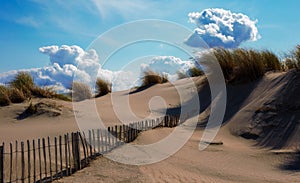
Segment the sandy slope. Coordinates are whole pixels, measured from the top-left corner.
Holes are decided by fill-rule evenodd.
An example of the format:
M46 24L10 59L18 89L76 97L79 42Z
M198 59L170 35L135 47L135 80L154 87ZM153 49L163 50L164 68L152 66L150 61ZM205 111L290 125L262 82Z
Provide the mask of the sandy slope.
M299 144L300 124L299 107L300 101L298 96L300 88L299 83L300 79L298 73L288 72L290 73L270 73L257 82L227 86L227 106L224 125L215 140L222 141L224 145L210 146L203 151L198 151L198 144L206 122L206 118L209 114L210 104L210 95L209 88L201 78L193 78L199 85L199 96L201 103L202 123L182 149L167 159L155 164L140 166L132 166L120 164L101 157L93 162L90 167L84 169L70 177L58 181L61 182L299 182L300 178L299 169L300 158L293 154L282 154L279 150L287 151L296 149ZM177 112L181 108L176 108L180 102L178 93L174 87L169 84L158 85L139 91L130 93L129 98L125 98L130 91L118 92L96 99L96 108L102 120L108 125L119 124L118 116L126 122L138 121L142 118L160 116L166 108L175 108L167 112ZM63 106L61 115L57 117L50 117L45 114L20 120L15 119L24 109L28 104L21 104L0 108L0 127L1 141L10 141L14 139L26 139L56 135L78 129L74 115L71 109L73 104L54 101ZM143 132L133 144L150 144L167 136L174 129L157 129ZM187 84L186 80L181 80L177 82L179 88L184 91L182 95L186 101L193 100L191 93L191 86ZM92 111L89 101L78 103L88 111ZM76 111L78 117L90 117L80 111ZM276 153L272 152L269 148L277 149ZM130 108L126 108L128 99ZM157 95L163 98L163 103ZM114 110L119 111L117 116ZM249 141L240 136L247 137Z
M298 182L300 174L281 170L280 166L286 161L287 155L275 155L266 150L260 149L253 146L253 143L240 138L233 137L229 134L227 129L224 128L215 139L223 141L224 145L210 146L203 151L198 151L199 138L203 131L197 130L192 137L184 147L174 155L165 160L155 164L139 166L133 166L120 164L104 158L100 158L93 162L90 167L85 168L72 176L63 179L58 182ZM161 137L168 134L171 129L158 129L145 132L133 143L144 144L151 143L161 139Z
M60 101L48 99L33 99L33 104L41 102L48 103L53 103L58 106L62 106L60 107L62 115L56 117L52 117L48 111L41 115L28 117L23 119L22 114L29 105L29 103L25 102L21 104L13 104L7 107L0 107L0 141L7 143L17 140L27 140L35 139L43 137L52 136L62 135L68 132L76 131L78 128L74 119L74 115L72 111L72 107L71 103Z
M256 82L231 86L227 86L228 97L228 101L224 124L225 125L218 134L215 140L224 142L223 145L214 146L212 145L203 151L198 151L198 144L203 130L199 129L195 132L191 138L180 151L163 161L151 165L133 166L125 165L114 162L105 158L100 158L91 164L91 166L81 171L70 177L61 180L61 182L81 182L85 181L92 182L299 182L300 178L299 167L299 156L292 154L286 154L286 152L293 152L299 144L298 136L299 132L298 100L297 96L299 78L297 74L291 72L289 73L270 73L260 80ZM145 132L139 136L133 144L150 144L160 140L170 134L173 129L157 129ZM202 85L200 88L199 96L202 103L202 110L209 114L209 111L205 111L205 108L209 107L209 93L206 86ZM268 147L277 149L284 148L284 150L271 150L268 148L262 148L258 144ZM249 138L256 137L251 140L243 139L240 135ZM201 121L205 124L205 119Z

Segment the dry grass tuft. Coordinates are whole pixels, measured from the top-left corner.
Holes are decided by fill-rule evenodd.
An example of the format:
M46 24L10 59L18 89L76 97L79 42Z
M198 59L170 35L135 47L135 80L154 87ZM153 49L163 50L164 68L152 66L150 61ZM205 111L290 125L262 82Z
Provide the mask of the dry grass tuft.
M291 56L285 59L284 64L286 70L290 70L293 69L300 70L300 45L297 45L293 52L292 52Z
M96 88L97 92L96 97L100 97L105 95L109 93L111 93L112 88L112 84L100 78L97 78L96 84Z
M72 97L73 101L77 101L75 102L81 101L92 98L92 93L90 88L89 85L85 84L86 83L77 82L73 82L72 85L71 89L72 91Z
M161 74L159 74L151 70L147 70L149 71L145 71L144 74L142 81L142 86L148 86L156 84L160 84L168 82L168 80L167 75Z
M216 58L219 63L221 68L223 72L224 77L227 83L240 83L252 81L256 80L262 77L266 72L271 71L283 71L283 65L275 54L267 50L259 51L251 49L248 50L244 49L238 49L230 50L221 48L217 48L212 50L212 52L204 56L204 65L208 65L209 59L211 59L211 54L213 54Z
M19 89L15 88L9 88L9 97L12 103L21 103L25 101L26 99L26 98L23 92L22 93Z
M22 92L23 93L25 97L31 97L32 95L32 89L33 89L35 85L32 77L29 73L23 72L19 72L15 77L9 84L11 88L15 88Z
M10 105L11 102L9 98L9 94L8 89L4 86L0 85L0 106L6 106Z
M200 69L196 67L191 67L193 68L190 68L188 72L189 72L189 76L192 77L196 77L204 75L204 72Z

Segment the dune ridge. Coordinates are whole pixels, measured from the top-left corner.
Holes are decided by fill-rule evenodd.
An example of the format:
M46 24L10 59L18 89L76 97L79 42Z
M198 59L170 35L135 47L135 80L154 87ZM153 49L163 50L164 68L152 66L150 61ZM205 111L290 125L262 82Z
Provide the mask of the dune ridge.
M299 157L296 153L299 149L299 118L300 102L297 96L300 89L299 74L297 71L267 73L260 79L253 82L227 85L227 107L222 127L214 141L219 145L210 145L203 151L199 151L198 145L210 112L210 93L208 84L204 77L192 78L197 83L200 103L200 115L198 127L190 139L182 149L164 161L149 165L139 166L124 165L104 158L99 158L86 168L69 177L63 178L57 182L114 182L118 181L137 182L298 182L300 174ZM59 105L63 105L60 116L50 117L46 115L31 116L22 120L16 120L17 114L21 113L28 104L14 104L10 106L0 108L0 113L2 117L0 121L0 128L1 140L8 142L14 139L28 139L61 134L78 130L76 122L71 103L54 100ZM136 116L129 116L124 120L129 122L142 118L162 115L163 109L159 102L153 104L154 113L149 108L149 101L152 97L159 96L165 100L165 106L167 114L177 113L180 108L178 93L173 85L168 83L151 86L144 90L136 92L125 91L112 93L102 97L95 99L96 104L99 115L107 126L121 123L114 111L113 107L122 107L121 103L112 103L112 95L117 101L121 101L129 94L130 107ZM156 142L172 133L172 128L159 128L144 132L132 143L137 144L150 144ZM184 79L176 82L177 86L189 92L190 87ZM187 94L187 101L195 99Z

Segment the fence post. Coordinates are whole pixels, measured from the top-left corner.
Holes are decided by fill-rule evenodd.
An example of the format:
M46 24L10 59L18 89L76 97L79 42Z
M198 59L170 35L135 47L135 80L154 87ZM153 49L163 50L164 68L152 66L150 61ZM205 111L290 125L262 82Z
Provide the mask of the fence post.
M75 158L74 156L75 166L75 170L80 170L81 168L80 152L79 145L79 132L75 132L77 133L74 133L74 152Z
M24 142L21 142L21 171L22 169L21 176L21 182L24 183L25 181L25 164L24 149Z
M88 163L87 161L87 157L86 146L84 141L85 139L84 140L80 132L78 134L80 138L81 143L83 148L84 156L84 162L85 162L83 166L80 167L86 167Z
M4 147L2 144L0 147L0 183L4 183Z
M27 151L28 161L27 159L28 165L28 171L27 169L28 173L28 182L30 183L31 181L30 182L31 176L31 162L30 151L31 153L30 146L30 142L31 141L27 140Z

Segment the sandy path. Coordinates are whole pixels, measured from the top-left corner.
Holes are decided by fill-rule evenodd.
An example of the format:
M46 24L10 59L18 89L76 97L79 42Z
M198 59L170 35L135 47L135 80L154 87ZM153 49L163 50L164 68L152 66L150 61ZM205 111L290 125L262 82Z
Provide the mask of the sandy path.
M224 127L219 134L216 139L223 141L224 145L209 146L208 148L200 152L198 149L199 138L203 131L197 130L181 150L167 159L163 161L154 164L139 166L132 166L117 163L102 157L96 160L88 167L69 177L59 180L59 182L299 182L300 173L289 172L280 170L278 167L284 162L286 155L274 155L266 150L254 147L252 143L239 138L234 137L228 134L228 130ZM142 133L134 143L143 144L152 143L171 132L172 129L157 129ZM159 133L165 135L155 135Z

